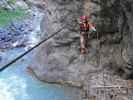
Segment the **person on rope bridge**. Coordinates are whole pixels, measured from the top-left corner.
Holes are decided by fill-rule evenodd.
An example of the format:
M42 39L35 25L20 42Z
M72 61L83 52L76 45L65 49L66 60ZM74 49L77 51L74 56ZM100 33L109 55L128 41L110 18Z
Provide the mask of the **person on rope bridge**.
M80 19L80 52L81 54L85 54L88 53L88 44L89 36L89 32L92 31L96 32L95 26L89 22L90 17L88 16L81 16Z

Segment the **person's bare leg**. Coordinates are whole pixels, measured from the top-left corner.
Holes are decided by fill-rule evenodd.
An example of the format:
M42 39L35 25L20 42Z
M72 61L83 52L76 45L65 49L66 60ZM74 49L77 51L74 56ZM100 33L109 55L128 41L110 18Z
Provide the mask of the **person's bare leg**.
M80 39L80 50L81 54L85 54L86 52L85 43L85 39L83 35L84 34L81 34Z

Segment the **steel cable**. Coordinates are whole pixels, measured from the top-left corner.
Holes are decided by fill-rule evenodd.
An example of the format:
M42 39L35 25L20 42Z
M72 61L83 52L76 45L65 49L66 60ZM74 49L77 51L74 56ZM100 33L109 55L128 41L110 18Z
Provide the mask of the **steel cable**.
M0 72L9 67L9 66L13 64L20 59L26 55L39 46L43 43L45 42L56 35L62 31L65 27L63 27L48 37L41 41L36 45L31 48L19 56L12 60L12 61L5 65L0 68Z

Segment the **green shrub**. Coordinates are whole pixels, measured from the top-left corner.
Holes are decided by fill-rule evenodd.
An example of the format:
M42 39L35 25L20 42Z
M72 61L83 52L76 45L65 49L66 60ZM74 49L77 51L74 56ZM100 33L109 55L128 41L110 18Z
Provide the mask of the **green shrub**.
M7 2L10 4L15 4L16 2L16 0L8 0Z
M0 26L3 26L8 24L13 20L19 20L23 18L23 17L27 15L26 11L21 9L11 10L4 10L0 9Z

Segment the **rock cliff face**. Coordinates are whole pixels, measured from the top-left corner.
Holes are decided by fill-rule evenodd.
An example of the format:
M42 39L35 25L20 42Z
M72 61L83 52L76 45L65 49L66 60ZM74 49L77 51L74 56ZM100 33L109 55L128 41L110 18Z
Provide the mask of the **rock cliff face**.
M95 92L90 90L96 87L102 87L105 85L113 86L112 85L128 86L128 83L124 79L133 79L133 55L132 51L133 45L133 23L132 19L133 15L132 16L133 10L133 0L45 0L46 5L45 6L45 15L41 25L42 31L49 35L63 27L65 27L60 33L53 38L49 40L44 44L39 47L35 52L35 60L32 66L37 76L42 80L50 82L60 83L64 84L65 83L80 87L87 92L86 98L90 96L91 92L95 98ZM79 29L79 25L77 21L80 15L90 15L93 19L90 21L96 23L97 29L97 33L90 34L89 47L89 53L84 56L80 55L79 48L80 47L79 40L80 36ZM104 98L100 98L97 100L104 100ZM110 96L110 99L105 100L112 100Z

